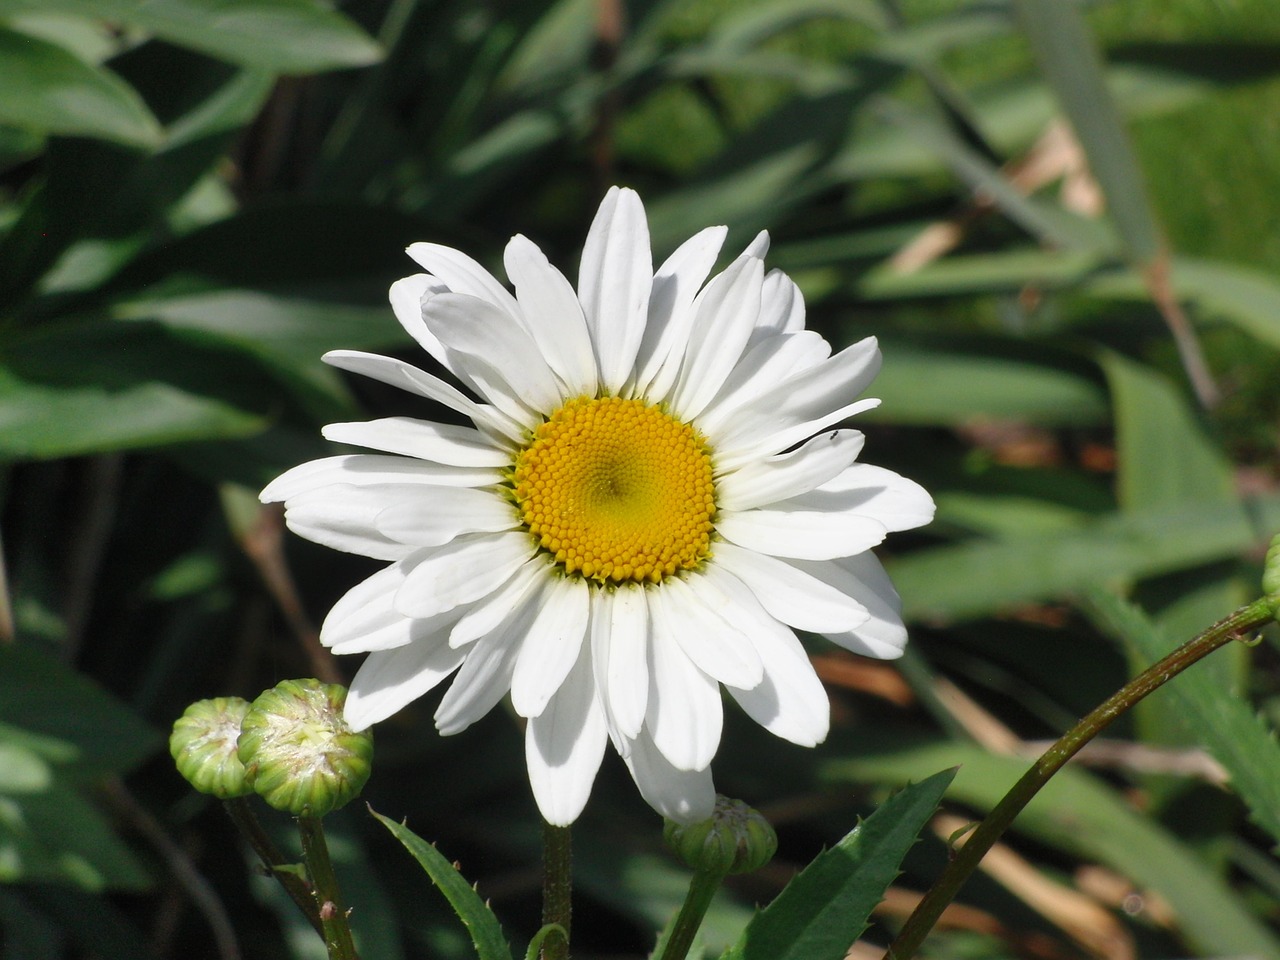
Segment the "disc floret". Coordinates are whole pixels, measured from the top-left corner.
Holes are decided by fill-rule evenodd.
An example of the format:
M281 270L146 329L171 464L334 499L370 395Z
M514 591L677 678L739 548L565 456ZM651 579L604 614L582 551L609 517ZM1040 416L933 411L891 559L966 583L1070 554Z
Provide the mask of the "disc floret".
M566 572L601 582L657 582L680 571L696 569L709 555L716 507L712 461L706 442L692 426L639 399L577 397L568 401L535 430L532 438L516 459L511 478L518 510L528 531Z

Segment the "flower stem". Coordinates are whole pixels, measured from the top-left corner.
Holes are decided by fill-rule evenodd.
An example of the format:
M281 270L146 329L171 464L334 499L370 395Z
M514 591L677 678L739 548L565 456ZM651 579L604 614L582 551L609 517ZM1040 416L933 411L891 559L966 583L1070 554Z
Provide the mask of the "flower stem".
M309 886L298 874L287 869L291 865L263 830L248 800L242 797L223 800L226 811L242 835L254 850L266 870L285 890L318 934L324 935L317 907Z
M1080 721L1041 756L987 816L956 853L931 890L921 900L885 954L885 960L910 960L943 912L987 852L1030 800L1067 761L1110 723L1156 689L1216 649L1271 622L1274 616L1268 599L1259 599L1241 608L1181 646L1136 677Z
M323 931L323 935L330 960L358 960L346 911L343 905L330 858L321 818L310 815L302 815L297 818L303 853Z
M571 902L572 882L571 869L572 853L571 832L569 827L554 826L544 821L543 826L543 906L542 921L544 926L555 924L563 930L563 935L556 931L546 937L542 950L543 960L566 960L569 956L569 940L572 910Z
M727 870L697 866L691 879L689 889L681 909L662 940L658 944L653 954L654 960L685 960L689 950L715 894L727 875Z

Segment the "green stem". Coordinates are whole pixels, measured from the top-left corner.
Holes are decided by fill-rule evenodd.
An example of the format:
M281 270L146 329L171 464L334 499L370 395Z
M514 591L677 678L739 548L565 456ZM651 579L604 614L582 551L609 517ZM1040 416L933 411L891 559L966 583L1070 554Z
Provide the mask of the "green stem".
M572 857L571 831L569 827L554 826L543 821L543 925L558 925L564 933L553 932L545 939L542 950L543 960L568 960L572 909L571 901L572 885L571 865Z
M252 847L269 874L282 886L318 934L324 935L316 903L309 886L302 877L288 869L297 867L286 859L263 830L247 798L239 797L223 801L226 811L244 838Z
M654 951L654 960L685 960L689 950L715 894L727 875L726 870L695 868L685 900L677 916Z
M330 960L360 960L355 950L349 923L330 858L321 818L304 814L297 819L304 857L323 931L323 935Z
M885 954L885 960L910 960L943 912L984 856L1029 801L1068 760L1110 723L1156 689L1216 649L1273 621L1272 611L1267 599L1259 599L1221 620L1144 671L1079 722L1041 756L987 816L957 852L935 884L917 906Z

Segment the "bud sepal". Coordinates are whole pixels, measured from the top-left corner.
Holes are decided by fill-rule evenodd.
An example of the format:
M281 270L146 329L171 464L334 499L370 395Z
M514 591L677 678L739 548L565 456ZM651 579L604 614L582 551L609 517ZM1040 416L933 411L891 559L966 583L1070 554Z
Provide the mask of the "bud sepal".
M237 742L241 732L241 724L249 708L248 702L238 697L221 697L193 702L174 724L169 741L170 751L179 773L198 791L224 800L251 795L254 789L238 756Z
M359 794L371 772L373 745L371 732L353 730L341 716L347 692L342 686L312 679L286 680L260 695L247 710L238 744L238 754L254 790L271 806L298 816L321 817L344 805Z

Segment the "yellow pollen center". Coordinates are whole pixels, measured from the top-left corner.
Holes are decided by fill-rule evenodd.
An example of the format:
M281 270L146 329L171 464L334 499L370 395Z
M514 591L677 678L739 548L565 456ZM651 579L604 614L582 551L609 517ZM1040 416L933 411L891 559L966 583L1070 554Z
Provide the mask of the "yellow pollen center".
M512 476L516 502L526 528L566 571L603 582L648 581L656 583L678 571L696 568L708 554L715 510L712 463L704 440L692 427L639 400L582 397L568 401L536 429L532 441L518 454Z

